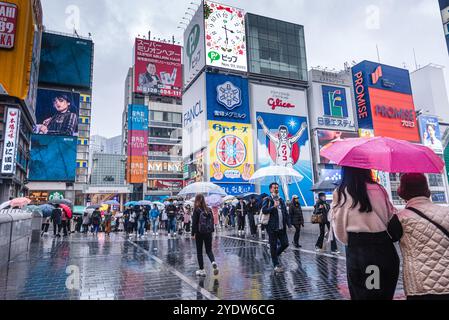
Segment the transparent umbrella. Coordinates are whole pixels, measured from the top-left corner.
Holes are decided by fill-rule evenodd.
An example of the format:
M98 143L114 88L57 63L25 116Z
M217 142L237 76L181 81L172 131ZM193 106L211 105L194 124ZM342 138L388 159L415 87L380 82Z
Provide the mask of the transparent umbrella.
M297 183L301 182L304 178L303 176L292 168L285 167L281 166L271 166L260 169L254 173L250 180L251 183L268 183L286 180L292 183Z
M227 196L226 192L219 186L215 184L208 182L198 182L190 185L181 190L182 191L178 194L181 196L187 197L196 195L197 194L203 194L207 196L215 194L215 195L219 195L224 197Z

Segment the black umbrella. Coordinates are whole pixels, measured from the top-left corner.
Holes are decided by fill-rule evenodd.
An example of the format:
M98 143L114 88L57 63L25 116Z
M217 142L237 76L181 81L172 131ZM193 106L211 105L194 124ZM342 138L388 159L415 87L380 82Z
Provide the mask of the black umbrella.
M332 191L336 189L339 186L340 182L341 181L324 180L319 182L312 187L311 191L317 192L324 191Z
M65 199L57 199L49 201L50 204L63 204L68 206L72 208L73 206L73 205L72 201Z
M92 206L88 206L86 209L86 210L89 209L95 209L93 210L101 208L103 206L99 205L90 205Z

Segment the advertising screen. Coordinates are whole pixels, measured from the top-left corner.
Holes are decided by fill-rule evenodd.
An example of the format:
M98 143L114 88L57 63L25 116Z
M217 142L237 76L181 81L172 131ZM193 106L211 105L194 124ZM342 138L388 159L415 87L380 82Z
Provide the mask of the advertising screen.
M91 88L93 57L93 42L89 40L66 36L48 33L43 33L42 40L41 57L39 73L39 83L62 85L84 88Z
M184 33L184 40L183 59L184 67L183 71L184 81L184 86L187 87L202 70L206 63L204 24L204 6L200 5Z
M18 8L16 4L3 2L0 2L0 48L6 49L10 49L14 47L15 41L15 37L17 25Z
M41 89L39 89L37 95L36 118L37 124L33 129L34 134L64 136L78 136L79 111L80 95L81 94L72 92Z
M208 1L205 1L205 10L204 14L205 18L206 54L207 65L228 69L247 72L247 52L245 30L245 12L239 9Z
M316 134L317 134L319 150L321 151L328 146L330 146L333 142L345 139L352 138L358 138L359 136L357 133L353 132L334 131L328 130L317 130ZM323 157L319 156L319 163L324 164L334 164L331 161Z
M128 108L128 130L135 130L148 131L148 125L149 113L148 109L149 108L144 105L129 105Z
M42 135L32 135L31 144L31 156L29 171L29 181L54 181L63 182L61 181L71 182L75 182L76 168L77 142L77 138L73 137L65 137Z
M131 156L148 156L148 131L128 131L128 155Z
M307 118L288 115L261 113L257 112L258 130L257 134L258 140L257 154L258 158L257 163L260 168L276 165L290 167L300 173L304 178L301 182L297 183L288 180L281 184L281 193L283 197L291 199L293 195L298 195L302 206L313 206L314 202L313 194L310 190L313 185L313 181L312 164L310 142L308 131ZM261 192L269 194L269 184L261 185Z
M178 190L182 189L183 185L183 180L154 180L150 181L150 189L153 189L159 191L165 191Z
M181 162L175 162L155 161L149 161L148 166L150 175L151 174L167 173L174 174L183 174L183 167Z
M134 92L159 96L182 97L182 52L181 46L142 39L136 39L135 43L134 72Z
M148 179L148 157L140 156L128 156L128 177L127 182L130 183L135 183L137 184L142 183L146 183Z
M254 173L254 165L252 133L251 125L223 122L215 122L209 121L210 147L210 177L211 182L229 183L248 183L251 177Z
M443 154L444 150L442 142L442 138L439 123L438 117L434 116L419 116L419 125L421 141L422 144L432 149L438 154Z
M248 84L248 80L241 77L216 74L207 74L207 112L209 121L224 121L240 123L250 123Z

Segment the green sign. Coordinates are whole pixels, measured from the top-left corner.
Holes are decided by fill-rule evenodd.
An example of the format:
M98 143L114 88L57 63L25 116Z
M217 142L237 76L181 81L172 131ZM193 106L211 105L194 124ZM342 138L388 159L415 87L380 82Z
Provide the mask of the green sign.
M218 52L212 51L210 52L209 52L208 56L210 59L212 64L215 61L219 61L221 58L220 54Z
M55 200L60 200L64 199L64 192L60 192L56 191L57 192L51 192L49 195L49 199L50 201Z

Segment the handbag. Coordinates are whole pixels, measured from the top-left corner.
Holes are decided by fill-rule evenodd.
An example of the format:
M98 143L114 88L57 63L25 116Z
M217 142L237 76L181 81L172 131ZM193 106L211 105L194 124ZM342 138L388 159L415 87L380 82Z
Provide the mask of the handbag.
M322 213L317 213L322 211L316 207L311 217L311 223L314 224L322 224L324 222L323 215Z
M414 212L421 217L431 223L447 236L449 239L449 231L447 230L442 226L429 218L423 213L417 209L411 207L409 208L405 208Z

